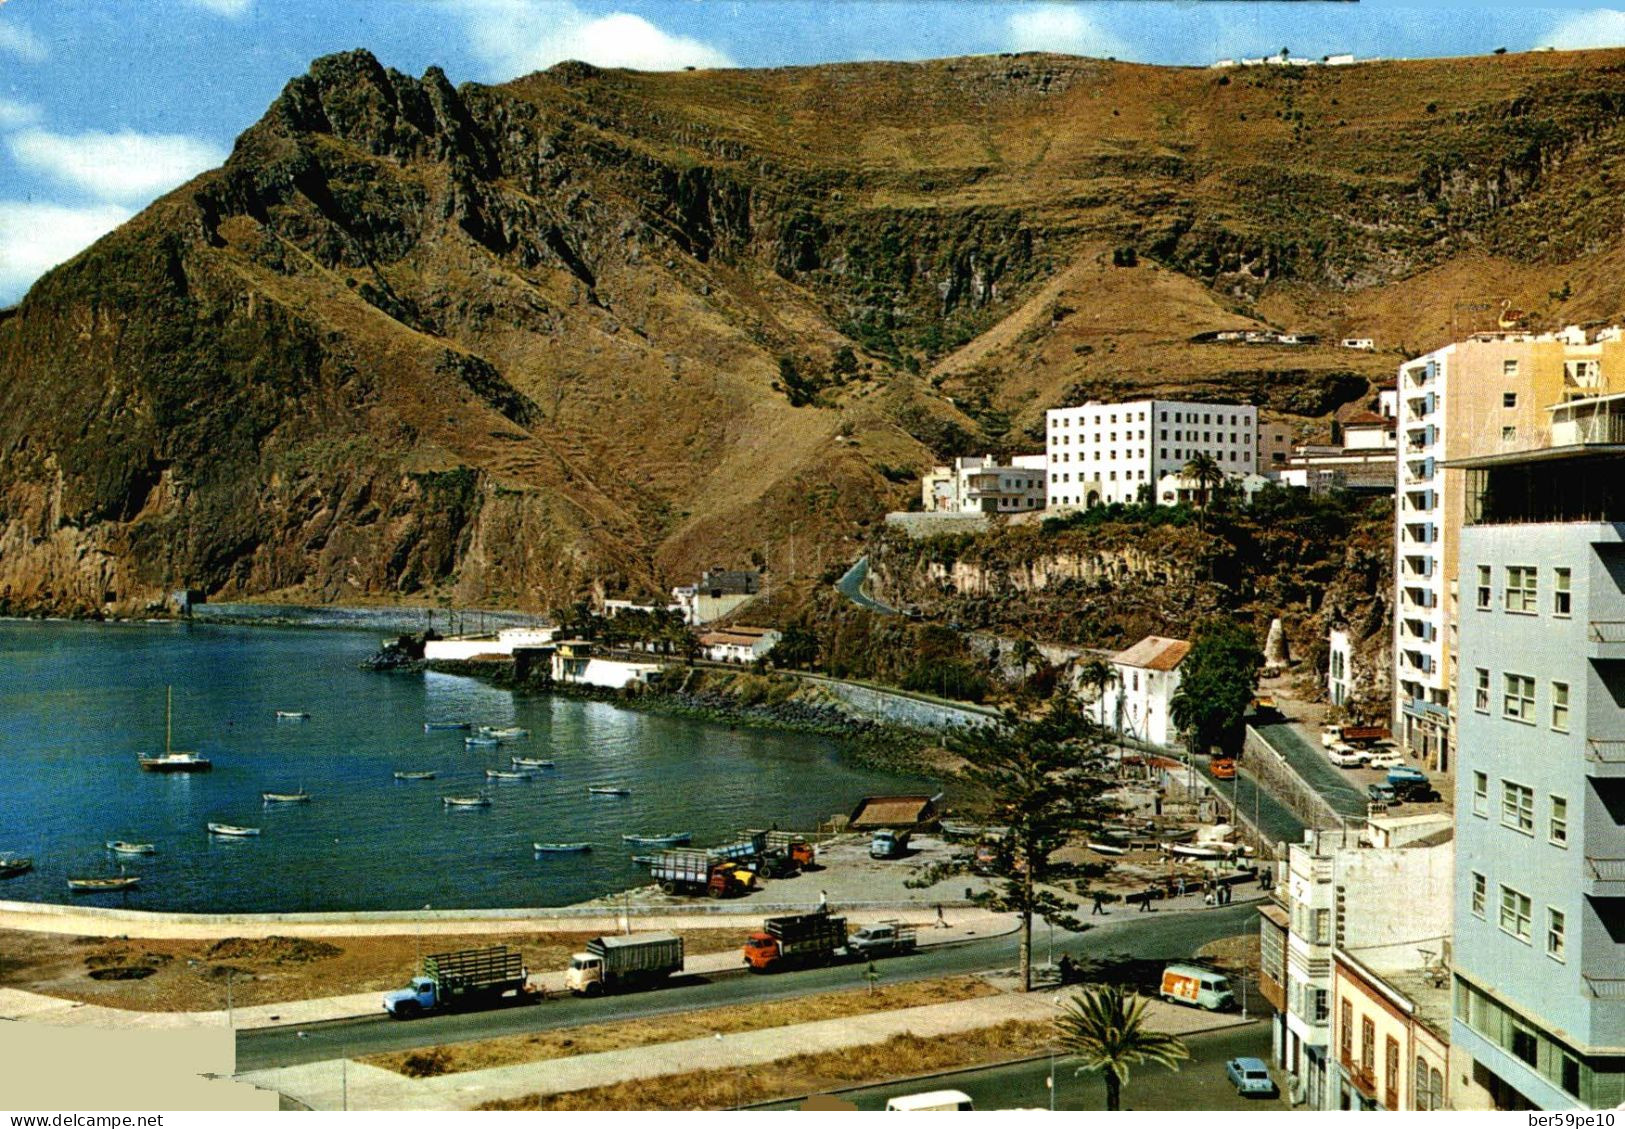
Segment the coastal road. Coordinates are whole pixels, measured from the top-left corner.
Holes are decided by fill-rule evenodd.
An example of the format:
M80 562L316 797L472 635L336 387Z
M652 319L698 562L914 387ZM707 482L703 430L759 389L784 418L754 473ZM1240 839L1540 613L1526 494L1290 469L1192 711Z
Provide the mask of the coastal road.
M1056 1111L1105 1110L1104 1084L1099 1073L1077 1074L1077 1060L1066 1055L947 1073L926 1079L839 1091L835 1095L858 1106L859 1111L879 1111L892 1096L955 1088L970 1097L977 1110L1050 1109L1049 1079L1053 1068ZM1224 1065L1230 1058L1250 1056L1270 1061L1272 1050L1270 1025L1262 1022L1184 1037L1192 1058L1181 1063L1177 1073L1152 1064L1135 1068L1123 1093L1125 1110L1216 1110L1277 1111L1289 1108L1281 1092L1270 1098L1240 1096L1225 1078ZM799 1100L748 1107L769 1110L796 1110ZM1272 1066L1278 1087L1282 1079Z
M883 614L893 615L898 614L897 610L875 600L864 594L862 587L868 575L869 567L867 555L859 558L835 585L836 589L855 604L868 610Z
M736 973L676 979L664 989L598 999L563 997L527 1006L430 1017L408 1022L390 1020L384 1015L307 1026L257 1029L238 1032L236 1069L239 1073L312 1062L769 1000L842 990L862 983L863 964L844 965L771 976ZM1143 915L1117 911L1110 920L1080 935L1056 929L1054 948L1056 960L1064 950L1076 957L1105 957L1128 953L1141 960L1184 959L1209 942L1253 929L1255 908L1245 904L1218 909ZM1011 934L966 943L928 947L911 955L876 962L884 983L1013 968L1018 960L1019 935ZM1043 962L1049 955L1048 928L1040 923L1034 930L1035 961Z

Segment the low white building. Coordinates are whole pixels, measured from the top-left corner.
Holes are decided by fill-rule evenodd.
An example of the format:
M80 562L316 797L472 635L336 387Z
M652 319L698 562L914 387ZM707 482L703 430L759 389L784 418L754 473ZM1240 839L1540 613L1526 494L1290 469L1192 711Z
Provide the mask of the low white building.
M501 659L511 658L516 648L548 646L552 644L558 629L551 627L505 628L494 634L468 635L426 641L424 657L426 661L466 661L480 658Z
M1345 338L1340 341L1340 346L1344 348L1365 351L1375 351L1375 343L1373 338Z
M1163 505L1199 505L1203 502L1204 488L1196 479L1180 474L1171 474L1163 477L1157 482L1156 501ZM1247 474L1227 478L1220 490L1238 490L1245 505L1250 504L1259 491L1271 484L1271 480L1259 474Z
M700 635L698 639L701 655L711 661L747 664L765 658L782 637L782 633L775 629L744 626L740 625Z
M1328 657L1327 686L1330 703L1334 706L1347 706L1353 699L1356 688L1354 669L1354 651L1351 639L1346 628L1333 628L1328 634Z
M697 626L723 618L755 597L760 592L760 573L755 570L728 570L716 568L705 571L697 584L672 588L675 609L680 611L687 625Z
M640 612L651 615L663 612L681 613L684 609L680 603L674 603L666 605L642 604L630 600L604 599L603 604L603 615L607 618L614 618L621 614L629 612Z
M1192 646L1186 641L1149 635L1131 647L1113 656L1114 679L1093 706L1094 717L1105 729L1160 747L1171 747L1179 735L1169 716L1169 707L1180 681L1179 667Z
M634 683L647 685L658 680L663 668L661 664L607 659L595 656L592 643L584 640L558 641L551 660L551 673L554 682L620 690Z
M1045 455L1015 455L1008 466L1000 466L993 456L975 456L956 458L951 466L938 466L922 479L922 506L929 513L1010 513L1033 512L1046 508Z

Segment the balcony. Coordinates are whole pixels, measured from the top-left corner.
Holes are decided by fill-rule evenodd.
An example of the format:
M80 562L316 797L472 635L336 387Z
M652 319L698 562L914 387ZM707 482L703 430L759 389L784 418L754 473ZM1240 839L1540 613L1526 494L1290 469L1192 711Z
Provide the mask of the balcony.
M1625 895L1625 857L1597 857L1588 855L1585 859L1586 867L1583 880L1584 891L1588 896L1603 897L1617 897Z
M1625 739L1587 738L1585 752L1587 776L1597 778L1625 779Z
M1377 1093L1373 1066L1362 1066L1348 1053L1342 1053L1338 1058L1343 1071L1352 1084L1368 1099L1376 1101Z
M1591 998L1606 1000L1625 1000L1625 978L1601 978L1582 974Z
M1588 625L1587 639L1588 643L1588 657L1602 660L1625 659L1625 621L1591 621Z

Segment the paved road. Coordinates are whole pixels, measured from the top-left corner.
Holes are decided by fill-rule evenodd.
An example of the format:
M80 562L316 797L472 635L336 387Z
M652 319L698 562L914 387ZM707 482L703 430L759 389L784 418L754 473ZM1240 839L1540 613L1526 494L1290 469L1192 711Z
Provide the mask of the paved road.
M1133 1068L1123 1096L1126 1110L1286 1110L1288 1104L1280 1094L1270 1098L1242 1098L1226 1081L1223 1063L1236 1056L1251 1056L1270 1061L1271 1033L1266 1023L1256 1024L1186 1037L1192 1055L1176 1073L1152 1064ZM970 1096L976 1110L1047 1109L1050 1104L1048 1081L1053 1066L1048 1058L934 1076L929 1079L840 1092L838 1096L864 1111L883 1110L886 1100L897 1095L940 1089L958 1089ZM1076 1075L1076 1060L1060 1056L1053 1061L1056 1110L1105 1110L1104 1086L1098 1074ZM758 1107L781 1110L797 1108L798 1101Z
M1256 732L1285 759L1300 778L1322 796L1341 815L1362 819L1368 814L1368 801L1362 790L1352 784L1343 770L1331 764L1322 750L1313 748L1290 723L1253 725Z
M557 998L539 1004L481 1012L428 1017L412 1022L393 1021L383 1015L293 1028L273 1028L243 1031L237 1037L237 1072L244 1072L294 1064L458 1042L838 990L862 984L862 965L851 964L773 976L752 976L743 972L677 979L664 989L603 999ZM1118 910L1110 921L1081 935L1056 930L1055 956L1066 950L1076 957L1131 953L1139 959L1156 960L1188 957L1208 942L1253 929L1254 907L1241 905L1218 909L1144 916ZM1018 957L1018 934L931 948L909 956L877 962L885 983L1014 967ZM1041 925L1035 929L1035 958L1048 958L1048 929Z
M1213 776L1207 765L1202 765L1200 771L1224 802L1229 803L1233 801L1243 818L1252 822L1256 810L1257 820L1265 836L1278 843L1302 843L1306 825L1268 791L1258 786L1254 778L1239 770L1232 780L1221 780Z
M869 567L867 556L859 558L835 585L836 589L858 606L882 614L894 615L899 613L894 609L871 598L863 593L862 587L868 575Z

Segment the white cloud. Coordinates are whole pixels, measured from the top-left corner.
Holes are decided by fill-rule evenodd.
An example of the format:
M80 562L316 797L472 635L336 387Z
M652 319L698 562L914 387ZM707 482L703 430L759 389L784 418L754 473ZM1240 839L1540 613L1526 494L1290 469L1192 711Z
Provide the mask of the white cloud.
M123 207L109 204L75 208L43 203L0 200L0 304L12 304L20 298L30 284L48 269L70 258L129 218L131 213Z
M668 33L640 16L622 12L592 17L571 3L540 0L455 0L455 6L465 12L465 24L473 50L487 65L491 79L503 80L546 68L565 60L578 60L604 67L623 67L645 70L673 70L685 67L732 67L734 62L725 52L699 40Z
M88 132L70 136L35 128L15 133L6 140L16 162L62 183L82 189L103 200L132 203L143 202L222 162L227 154L209 142L189 136L145 134L128 131L116 133Z
M39 119L39 109L32 105L0 97L0 130L16 129L33 123Z
M252 5L252 0L187 0L191 4L228 18L240 18L248 13Z
M1126 44L1105 30L1093 15L1076 6L1055 4L1036 4L1022 7L1007 18L1008 49L1015 51L1043 51L1099 57L1127 57L1128 51Z
M1566 14L1558 20L1551 30L1539 40L1538 45L1567 50L1597 47L1612 47L1625 45L1625 11L1609 9L1597 9Z
M44 60L47 56L45 45L32 33L25 28L12 23L0 21L0 52L8 52L16 55L26 61L37 62Z

